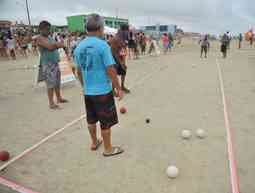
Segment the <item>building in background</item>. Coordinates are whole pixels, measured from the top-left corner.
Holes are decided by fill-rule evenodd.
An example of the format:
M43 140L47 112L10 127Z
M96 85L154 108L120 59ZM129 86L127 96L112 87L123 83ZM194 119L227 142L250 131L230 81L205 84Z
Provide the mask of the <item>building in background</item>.
M68 29L71 32L84 32L85 30L86 19L88 15L74 15L76 16L71 16L67 17ZM109 27L117 29L123 24L127 24L129 23L128 19L125 19L113 17L103 17L104 19L105 25Z
M159 38L162 34L167 33L167 34L171 33L173 35L175 34L177 29L177 25L161 25L160 24L156 25L142 26L138 29L143 32L147 35L151 35L155 37L155 38Z

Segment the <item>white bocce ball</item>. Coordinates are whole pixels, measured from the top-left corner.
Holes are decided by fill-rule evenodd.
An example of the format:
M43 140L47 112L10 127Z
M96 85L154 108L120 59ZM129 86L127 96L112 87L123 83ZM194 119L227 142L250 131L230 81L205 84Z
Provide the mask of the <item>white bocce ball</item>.
M182 138L185 139L190 139L191 135L191 131L187 130L183 130L182 133Z
M177 177L179 173L179 169L175 166L170 166L168 167L166 173L167 171L167 175L168 177L173 179Z
M205 138L206 134L205 136L205 131L202 129L197 129L196 133L197 137L202 139Z

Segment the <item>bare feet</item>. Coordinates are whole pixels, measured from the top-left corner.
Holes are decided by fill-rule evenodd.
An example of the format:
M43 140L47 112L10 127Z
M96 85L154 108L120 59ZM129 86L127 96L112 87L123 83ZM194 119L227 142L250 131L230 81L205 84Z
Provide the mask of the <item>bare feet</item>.
M97 142L92 144L91 147L91 151L95 151L99 149L98 148L102 145L103 141L100 139L98 139Z

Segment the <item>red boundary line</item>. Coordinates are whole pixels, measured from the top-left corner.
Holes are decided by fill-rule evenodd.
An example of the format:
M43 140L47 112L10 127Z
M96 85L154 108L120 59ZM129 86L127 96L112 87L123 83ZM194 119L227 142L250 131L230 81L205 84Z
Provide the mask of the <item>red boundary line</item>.
M221 68L217 58L216 57L216 61L218 70L218 75L220 84L220 88L222 97L222 99L224 114L225 126L227 134L227 141L228 155L230 171L231 183L232 193L240 193L240 183L238 174L237 169L237 163L235 154L234 145L233 129L230 124L230 118L228 109L227 100L225 94L223 77Z
M45 138L40 141L31 147L27 149L23 152L17 156L13 158L5 164L0 167L0 171L4 170L7 167L18 160L19 160L36 149L39 147L44 144L52 138L61 133L66 129L71 126L75 124L80 121L86 117L87 116L83 115L78 118L67 124L63 127L59 129Z
M12 189L13 190L18 191L20 193L40 193L35 191L34 191L30 189L24 187L14 182L8 180L4 178L0 177L0 184L4 185Z

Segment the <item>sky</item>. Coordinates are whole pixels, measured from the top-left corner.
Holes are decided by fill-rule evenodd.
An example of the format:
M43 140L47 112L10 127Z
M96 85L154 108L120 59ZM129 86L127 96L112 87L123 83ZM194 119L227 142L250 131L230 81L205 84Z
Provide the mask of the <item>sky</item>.
M129 19L130 23L135 26L162 24L174 24L188 32L194 32L218 34L230 31L234 34L241 32L245 32L255 25L255 0L145 0L73 0L28 0L31 18L33 24L38 24L40 20L48 19L52 24L59 25L67 25L66 16L81 14L98 13L105 16L116 16ZM23 23L28 23L25 5L25 0L0 0L0 20L5 19L13 21L23 21Z

